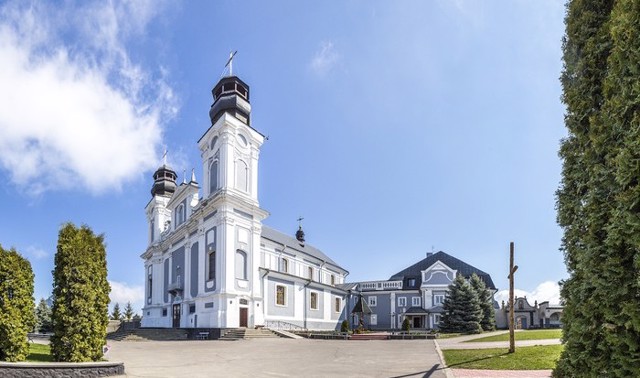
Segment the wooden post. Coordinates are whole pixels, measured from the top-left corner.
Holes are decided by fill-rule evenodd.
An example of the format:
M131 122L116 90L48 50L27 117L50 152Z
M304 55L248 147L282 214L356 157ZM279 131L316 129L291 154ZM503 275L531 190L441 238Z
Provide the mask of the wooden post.
M514 266L514 242L510 242L510 253L509 284L509 330L510 340L509 353L515 353L515 338L514 329L515 325L514 302L514 274L518 268L518 266Z

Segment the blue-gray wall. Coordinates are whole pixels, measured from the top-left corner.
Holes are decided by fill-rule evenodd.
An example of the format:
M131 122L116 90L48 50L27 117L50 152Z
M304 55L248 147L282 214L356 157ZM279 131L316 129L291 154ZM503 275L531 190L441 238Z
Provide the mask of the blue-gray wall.
M306 304L307 318L315 318L320 319L324 318L324 291L319 290L315 290L307 288L306 291ZM311 309L311 294L312 292L317 294L318 298L317 305L317 309Z
M166 304L169 300L168 286L169 282L169 259L164 260L164 274L163 291L164 301Z
M179 281L184 289L185 263L184 265L185 259L185 250L184 245L176 250L172 254L171 280L171 282L178 282L178 274L180 279Z
M198 294L198 278L199 274L198 267L198 251L199 243L195 242L191 247L191 255L190 257L191 261L191 265L190 269L191 273L190 290L191 297L196 297Z
M288 281L270 277L268 280L267 290L269 290L268 294L268 298L269 302L267 308L267 315L294 316L294 284L292 281ZM280 284L286 286L286 307L276 305L276 284Z

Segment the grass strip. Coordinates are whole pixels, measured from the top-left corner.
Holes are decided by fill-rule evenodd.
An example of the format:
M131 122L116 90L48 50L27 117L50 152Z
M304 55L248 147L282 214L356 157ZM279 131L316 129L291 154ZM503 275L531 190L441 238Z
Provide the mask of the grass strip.
M30 349L29 354L26 359L26 362L54 362L50 352L50 346L46 344L30 343L29 346Z
M544 346L517 347L515 353L509 355L508 348L476 349L466 350L460 349L442 350L448 368L461 369L511 370L536 370L553 369L563 349L563 345L549 345Z
M520 341L525 340L559 339L562 335L562 329L543 329L541 330L524 330L515 332L515 339ZM509 333L503 333L503 334L489 336L473 339L464 342L486 342L505 341L509 341Z

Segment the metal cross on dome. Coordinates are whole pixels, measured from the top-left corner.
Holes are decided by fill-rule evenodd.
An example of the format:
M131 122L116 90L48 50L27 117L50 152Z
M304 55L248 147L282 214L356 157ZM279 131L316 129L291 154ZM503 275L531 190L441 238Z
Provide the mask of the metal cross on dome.
M236 54L237 54L237 50L233 52L230 52L229 58L226 64L225 63L225 68L228 67L229 67L229 76L233 76L233 59Z

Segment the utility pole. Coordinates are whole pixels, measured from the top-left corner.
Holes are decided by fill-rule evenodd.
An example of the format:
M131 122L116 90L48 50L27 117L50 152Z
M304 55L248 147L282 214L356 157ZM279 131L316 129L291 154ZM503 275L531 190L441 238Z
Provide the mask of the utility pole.
M509 353L515 353L515 342L514 325L515 321L514 306L514 273L517 271L518 267L516 264L514 267L514 242L510 242L510 264L508 280L509 278L509 330L510 340Z

